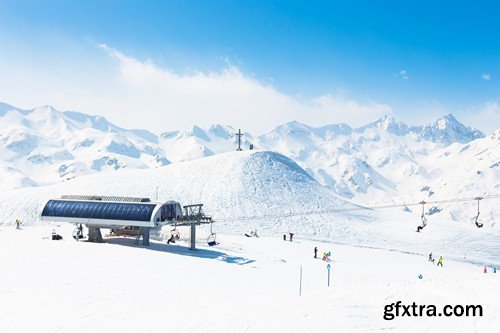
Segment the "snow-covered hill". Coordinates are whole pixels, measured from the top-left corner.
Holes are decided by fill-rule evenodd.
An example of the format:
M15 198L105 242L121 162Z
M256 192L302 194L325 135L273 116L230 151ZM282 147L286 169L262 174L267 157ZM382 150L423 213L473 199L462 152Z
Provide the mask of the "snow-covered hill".
M270 220L276 226L275 231L283 227L286 231L293 226L286 224L280 225L284 221L283 215L299 212L320 211L329 211L345 207L356 207L337 197L334 192L318 183L294 162L282 155L272 152L254 152L246 151L225 153L192 161L174 163L164 167L147 170L137 169L110 171L76 178L52 185L33 188L23 188L0 193L0 209L3 217L0 224L10 224L18 217L28 224L36 224L39 208L45 200L65 194L94 194L126 196L142 196L154 199L158 196L159 201L176 200L184 204L197 203L204 203L207 212L220 221L230 219L229 230L231 224L241 222L249 228L255 223L262 223L262 221L253 221L245 218L251 216L269 216L264 223L267 227ZM351 219L354 215L344 215L342 219ZM308 219L299 218L302 222Z
M311 176L340 196L361 204L373 204L393 202L413 202L485 195L500 192L500 136L498 131L488 135L462 124L450 114L425 126L411 126L388 116L360 128L352 128L344 123L315 128L296 122L284 124L265 134L257 137L244 132L242 147L247 150L251 143L259 150L276 151L294 160ZM118 127L101 117L72 112L60 112L49 106L28 110L23 110L0 103L0 191L51 184L86 175L123 169L152 169L169 164L201 158L235 150L237 140L235 128L225 125L213 125L206 128L195 126L183 131L172 131L157 135L144 130L130 130ZM428 214L469 222L474 213L473 203L466 206L459 204L429 208ZM493 224L493 202L485 202L483 218Z
M293 232L300 237L305 238L424 254L432 248L451 257L460 257L467 251L468 258L487 263L500 263L500 253L496 245L500 242L500 232L490 226L479 229L471 224L459 224L449 219L432 218L424 233L415 233L416 227L421 222L414 215L401 209L386 211L374 211L336 212L340 209L359 208L342 199L332 190L318 183L292 160L275 152L247 151L224 153L191 161L175 163L155 169L134 169L103 172L79 177L53 185L18 189L0 193L0 224L12 225L16 219L21 219L24 225L38 225L37 215L44 200L66 194L93 194L127 196L146 196L154 199L157 192L159 201L178 200L183 204L203 203L207 214L212 215L217 222L215 226L217 231L241 235L257 228L262 235L275 236Z

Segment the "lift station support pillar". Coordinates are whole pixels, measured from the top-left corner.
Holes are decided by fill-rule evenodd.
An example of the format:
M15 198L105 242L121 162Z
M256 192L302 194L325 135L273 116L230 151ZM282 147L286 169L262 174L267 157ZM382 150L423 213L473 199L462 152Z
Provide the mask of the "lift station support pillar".
M102 235L99 227L88 227L89 232L88 237L89 241L92 242L102 243L103 241Z
M190 225L191 231L191 243L190 250L196 250L195 244L196 242L196 226L194 223Z
M143 227L142 236L143 236L142 243L145 246L149 246L150 244L149 240L150 236L150 228L146 227L144 229Z

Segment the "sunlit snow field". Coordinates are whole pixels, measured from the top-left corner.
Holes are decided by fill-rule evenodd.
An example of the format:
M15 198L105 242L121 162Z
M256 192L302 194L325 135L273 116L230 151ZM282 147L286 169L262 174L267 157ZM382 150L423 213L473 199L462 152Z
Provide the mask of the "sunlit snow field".
M275 237L248 238L243 236L218 235L219 246L209 248L203 244L201 232L197 251L187 250L188 244L183 242L171 245L155 241L149 248L134 244L134 239L121 237L107 238L104 244L76 242L71 238L72 227L65 225L59 227L48 226L23 228L1 227L0 232L0 259L2 270L0 277L0 314L0 332L60 332L97 331L189 332L208 331L231 332L238 331L265 332L322 332L364 330L368 331L391 330L412 332L431 331L470 331L493 332L500 326L500 272L483 274L483 267L463 261L445 259L443 268L430 264L425 256L310 241L298 238L291 242ZM444 317L428 318L402 317L389 321L383 320L384 306L397 301L409 304L459 305L480 304L484 310L483 317L468 318ZM327 288L327 270L325 261L313 258L313 247L332 253L331 285ZM54 227L65 238L61 241L46 240ZM303 274L302 296L298 296L301 265Z

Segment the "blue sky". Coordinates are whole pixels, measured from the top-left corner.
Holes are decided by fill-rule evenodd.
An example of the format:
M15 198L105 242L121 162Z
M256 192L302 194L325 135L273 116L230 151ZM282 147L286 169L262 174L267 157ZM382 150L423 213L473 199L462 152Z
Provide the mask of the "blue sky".
M487 131L500 127L500 72L500 21L497 16L500 6L494 2L426 1L315 1L87 1L79 3L67 1L0 1L0 101L27 108L49 103L59 108L104 115L120 125L149 127L147 122L133 112L142 107L149 116L165 119L165 124L149 126L155 132L174 128L167 120L180 113L185 116L176 125L217 122L268 130L279 123L296 119L314 125L343 121L355 126L386 113L408 122L419 123L429 122L448 112L453 112L463 121ZM249 117L250 112L261 120Z

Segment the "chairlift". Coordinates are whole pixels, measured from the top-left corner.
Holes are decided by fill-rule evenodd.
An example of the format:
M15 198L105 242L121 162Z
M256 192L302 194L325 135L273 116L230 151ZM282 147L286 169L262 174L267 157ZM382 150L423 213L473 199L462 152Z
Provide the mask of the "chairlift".
M207 238L207 244L210 246L214 246L219 244L216 240L216 234L212 229L212 223L210 223L210 233L208 237Z
M170 232L171 236L176 240L179 240L180 238L180 233L176 227L174 227Z
M174 223L174 228L170 230L170 237L167 241L167 244L174 243L175 243L175 241L180 239L180 232L178 230L176 225Z
M483 223L478 222L478 220L480 213L480 206L479 208L480 201L482 198L483 197L478 197L474 199L477 200L477 214L473 219L475 224L478 228L482 228L483 227Z
M75 240L77 241L84 238L83 232L83 228L82 224L79 224L73 231L72 235Z
M422 223L421 225L417 227L417 232L419 232L426 227L428 221L427 220L425 216L425 201L421 201L420 204L422 204L422 212L421 219Z

